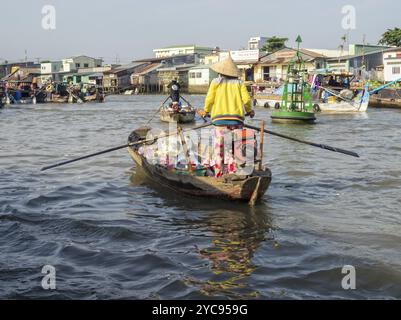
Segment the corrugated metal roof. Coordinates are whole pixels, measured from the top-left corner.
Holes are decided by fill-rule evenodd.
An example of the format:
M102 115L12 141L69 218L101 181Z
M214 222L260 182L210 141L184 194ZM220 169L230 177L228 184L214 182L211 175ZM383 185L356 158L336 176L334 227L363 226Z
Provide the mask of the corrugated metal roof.
M265 56L260 59L260 63L273 64L284 64L292 60L295 55L297 50L292 48L284 48L282 49L274 52ZM312 61L317 58L326 58L324 55L304 49L300 49L301 57L302 55L303 60L308 61ZM282 53L288 53L288 56L280 56L280 54L284 54Z
M183 65L170 66L158 69L160 70L158 71L182 71L186 69L188 70L195 66L195 64L181 64Z
M164 64L156 63L151 63L144 68L135 73L137 75L144 75L157 69Z
M170 60L181 57L185 57L194 56L193 54L184 54L180 55L175 55L167 57L159 58L146 58L133 61L134 62L160 62L164 60Z
M122 65L120 66L105 72L105 73L110 74L116 73L127 70L134 68L135 68L144 64L143 62L133 62L128 64Z
M367 56L380 53L391 51L392 50L384 49L380 49L376 50L373 50L375 51L368 52L364 54L352 55L348 55L337 57L328 58L327 61L331 61L346 60L359 57ZM401 48L398 49L401 50Z

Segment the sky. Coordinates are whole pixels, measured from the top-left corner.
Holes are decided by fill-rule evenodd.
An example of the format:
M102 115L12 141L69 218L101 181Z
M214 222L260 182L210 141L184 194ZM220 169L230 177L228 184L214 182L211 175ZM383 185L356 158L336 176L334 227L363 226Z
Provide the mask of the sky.
M179 44L194 44L233 50L245 48L250 37L255 36L277 36L289 38L287 46L294 46L296 36L300 34L303 40L302 47L335 49L340 45L342 36L348 33L350 43L362 43L364 36L366 43L377 44L381 34L389 28L401 27L401 0L305 0L301 1L287 0L156 0L109 0L20 0L18 1L2 1L0 9L0 63L4 60L14 61L22 60L27 56L28 60L56 60L80 54L103 58L107 63L118 62L123 63L142 58L153 57L152 49ZM343 15L342 8L346 5L354 6L356 15L355 29L346 31L342 26ZM42 27L43 14L41 9L46 5L55 6L55 30L47 30Z

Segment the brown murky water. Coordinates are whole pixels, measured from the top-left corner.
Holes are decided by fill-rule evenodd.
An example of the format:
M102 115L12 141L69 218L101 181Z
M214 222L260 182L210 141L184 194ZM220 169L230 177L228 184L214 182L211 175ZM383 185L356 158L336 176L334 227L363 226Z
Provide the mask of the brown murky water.
M147 180L123 150L42 173L39 168L47 164L125 143L128 133L147 120L164 98L160 96L110 97L105 104L24 106L0 110L0 298L162 298L178 299L207 298L401 298L401 111L369 109L367 115L319 115L317 124L308 126L272 125L269 120L269 110L258 108L256 119L267 119L269 129L312 141L324 143L359 152L362 158L357 159L266 135L265 158L273 173L272 184L262 201L253 209L239 203L190 198L161 189ZM57 290L44 291L41 286L41 267L48 264L56 268ZM344 290L341 286L343 265L353 265L356 270L356 290ZM203 96L192 96L193 105L202 105ZM152 125L162 126L156 117Z

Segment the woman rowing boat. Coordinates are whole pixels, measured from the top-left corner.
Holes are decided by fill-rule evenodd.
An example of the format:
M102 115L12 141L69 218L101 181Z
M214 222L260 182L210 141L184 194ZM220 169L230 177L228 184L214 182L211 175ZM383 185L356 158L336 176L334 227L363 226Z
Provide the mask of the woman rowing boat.
M211 82L205 102L204 110L198 112L203 118L206 114L211 113L211 120L214 127L214 168L215 176L219 177L226 173L230 174L235 173L235 163L233 153L229 148L224 148L225 140L231 140L227 138L232 136L233 130L242 129L246 113L252 117L256 114L252 109L252 101L244 83L239 78L239 70L230 56L228 58L209 67L220 75Z

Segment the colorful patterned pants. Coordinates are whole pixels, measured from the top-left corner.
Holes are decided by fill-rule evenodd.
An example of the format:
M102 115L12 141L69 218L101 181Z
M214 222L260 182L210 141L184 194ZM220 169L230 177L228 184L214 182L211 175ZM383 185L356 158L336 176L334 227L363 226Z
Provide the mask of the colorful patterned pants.
M233 145L233 130L240 129L244 126L242 125L236 125L234 126L220 126L215 126L214 131L214 167L215 177L220 177L224 174L231 174L235 173L235 162L232 145Z

